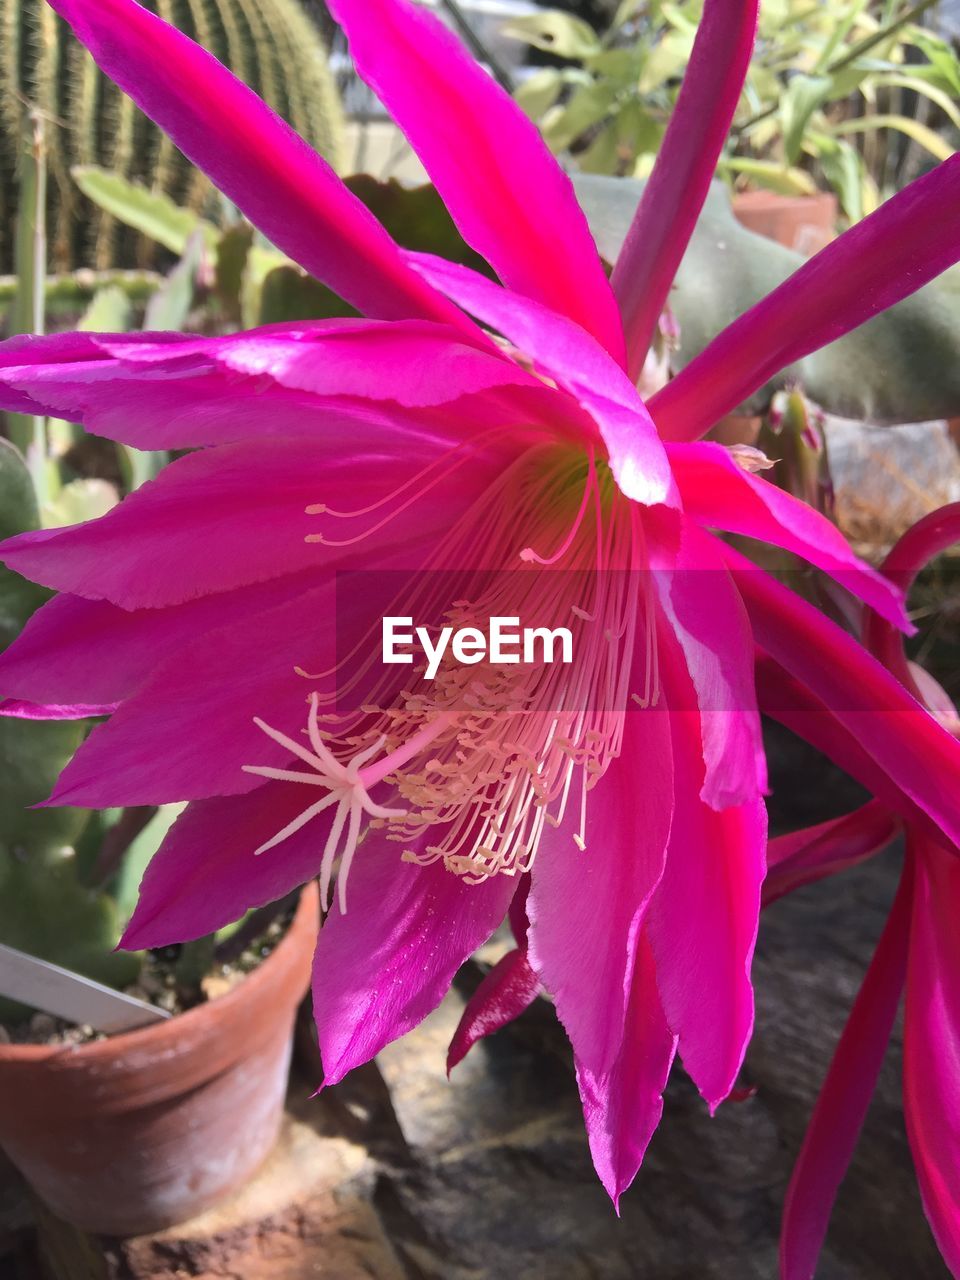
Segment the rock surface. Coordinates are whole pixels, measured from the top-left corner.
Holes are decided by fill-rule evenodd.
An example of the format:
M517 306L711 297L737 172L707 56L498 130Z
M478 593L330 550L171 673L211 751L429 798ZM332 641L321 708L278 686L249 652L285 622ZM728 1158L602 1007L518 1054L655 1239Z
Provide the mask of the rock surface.
M847 536L864 550L882 553L913 523L942 505L960 500L960 451L945 422L914 423L909 425L877 427L828 415L826 422L828 452L835 489L837 519Z

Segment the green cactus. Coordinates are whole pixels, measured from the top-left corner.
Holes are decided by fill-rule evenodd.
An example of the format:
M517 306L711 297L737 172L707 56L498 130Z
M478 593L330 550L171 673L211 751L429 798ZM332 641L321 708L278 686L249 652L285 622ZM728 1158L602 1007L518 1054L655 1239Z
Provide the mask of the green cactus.
M153 242L120 224L110 213L93 205L76 187L69 172L74 165L98 165L118 173L199 212L216 202L211 185L99 70L65 24L43 0L0 0L0 272L12 270L12 233L18 205L19 150L25 113L33 107L45 116L49 176L47 209L51 270L68 271L80 265L105 270L116 267L151 267L159 250ZM200 42L240 76L337 167L342 136L340 107L321 37L297 0L145 0L147 6Z
M0 941L121 988L135 979L141 966L139 955L113 952L120 931L116 904L109 896L82 883L74 847L90 815L74 808L31 809L50 792L57 775L81 741L85 726L71 721L33 721L0 717ZM29 471L15 448L0 439L0 539L39 526L39 513ZM30 615L50 594L0 566L0 652L16 637ZM0 1021L16 1021L30 1011L0 998Z

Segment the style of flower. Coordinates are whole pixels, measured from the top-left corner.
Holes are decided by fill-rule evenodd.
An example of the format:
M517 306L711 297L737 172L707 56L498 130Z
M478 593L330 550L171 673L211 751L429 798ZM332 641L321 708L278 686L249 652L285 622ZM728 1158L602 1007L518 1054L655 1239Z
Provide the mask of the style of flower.
M594 1163L615 1201L634 1177L661 1111L661 1094L676 1052L712 1109L731 1091L753 1023L750 964L765 869L764 765L754 682L755 642L825 711L810 733L863 735L863 754L888 791L960 842L960 746L852 637L734 554L710 530L746 533L803 555L896 625L905 625L900 592L858 560L829 523L699 436L776 371L919 287L959 257L960 168L948 160L824 251L721 335L645 406L633 383L707 189L743 82L756 26L756 0L709 0L671 126L610 284L570 185L527 120L436 19L407 0L336 0L357 66L415 146L466 241L489 262L502 284L440 259L404 252L318 157L213 58L132 0L54 0L98 62L273 242L369 318L279 325L218 338L73 334L9 341L0 350L3 407L66 417L130 446L193 449L99 521L17 537L3 546L7 565L62 593L40 611L0 665L8 713L39 716L110 711L64 772L51 802L106 806L191 802L149 867L125 945L146 947L203 935L320 873L326 894L339 864L339 888L318 940L314 1002L326 1082L331 1085L435 1009L460 964L514 911L530 971L550 993L572 1043ZM407 595L451 573L465 585L445 606L476 614L549 614L582 623L582 657L560 687L546 672L444 669L430 688L417 678L340 713L338 637L362 637L379 574L406 574ZM337 599L337 573L356 574L356 595Z

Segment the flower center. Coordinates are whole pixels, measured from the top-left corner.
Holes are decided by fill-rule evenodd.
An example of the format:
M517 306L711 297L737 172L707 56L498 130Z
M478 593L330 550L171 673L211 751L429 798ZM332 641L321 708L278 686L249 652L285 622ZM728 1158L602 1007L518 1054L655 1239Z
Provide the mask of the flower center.
M344 714L326 710L331 695L311 692L305 733L309 748L257 720L260 729L312 769L308 772L245 765L251 774L322 787L327 793L256 852L269 850L328 808L337 807L320 862L321 889L325 904L337 859L340 908L345 911L345 883L365 823L402 847L402 859L424 865L438 862L470 883L529 870L546 827L558 827L572 804L580 810L574 839L583 850L588 795L619 752L627 703L655 703L658 689L649 577L639 509L621 498L605 465L582 453L551 446L533 448L516 461L449 535L391 613L428 619L430 627L485 629L491 618L517 618L533 628L568 628L573 637L570 663L519 660L503 666L485 657L466 666L447 649L429 682L422 665L406 668L407 681L397 693L394 667L381 679L372 643L364 671L374 673L372 692L358 709Z

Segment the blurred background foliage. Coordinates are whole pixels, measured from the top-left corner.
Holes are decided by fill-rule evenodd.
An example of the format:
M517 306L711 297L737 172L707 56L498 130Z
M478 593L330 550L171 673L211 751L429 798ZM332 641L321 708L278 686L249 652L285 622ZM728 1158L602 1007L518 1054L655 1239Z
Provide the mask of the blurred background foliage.
M764 0L755 55L730 140L718 172L736 186L754 185L784 194L807 195L824 188L834 191L848 220L856 221L925 167L952 154L960 129L960 62L950 42L920 22L935 0L908 5L892 0L873 6L866 0L840 0L829 5L809 0ZM512 20L505 30L555 62L526 77L516 91L517 101L538 124L552 149L585 172L643 177L650 170L672 110L702 8L702 0L623 0L608 26L599 32L578 16L555 9Z

